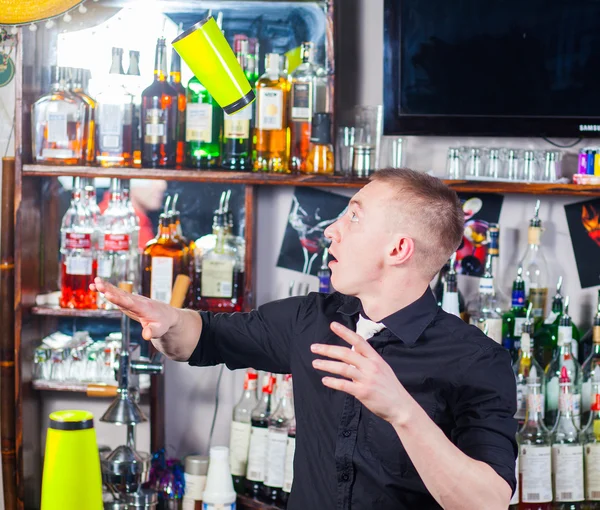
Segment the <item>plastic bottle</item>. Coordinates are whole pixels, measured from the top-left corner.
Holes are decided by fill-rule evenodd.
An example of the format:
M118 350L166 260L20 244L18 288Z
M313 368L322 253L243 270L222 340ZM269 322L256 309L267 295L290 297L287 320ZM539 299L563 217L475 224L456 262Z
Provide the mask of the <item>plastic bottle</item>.
M210 458L207 479L203 497L203 510L236 510L236 494L234 490L229 463L229 447L217 446L210 449Z

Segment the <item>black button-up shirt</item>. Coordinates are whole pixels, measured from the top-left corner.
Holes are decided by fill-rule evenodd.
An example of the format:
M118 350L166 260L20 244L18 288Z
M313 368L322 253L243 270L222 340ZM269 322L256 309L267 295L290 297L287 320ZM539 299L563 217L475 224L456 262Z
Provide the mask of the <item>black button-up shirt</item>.
M189 361L191 365L203 366L224 363L231 369L251 367L266 371L293 374L297 428L293 486L288 505L289 510L324 509L351 510L423 510L440 508L424 485L391 424L374 415L352 396L324 387L321 381L323 373L314 369L311 363L317 356L309 350L312 343L349 346L329 329L330 322L337 321L354 330L361 306L359 299L336 293L329 295L313 293L305 297L297 297L268 303L249 313L217 314L202 312L203 330L199 343ZM490 465L515 490L516 424L513 417L516 410L516 386L508 352L477 329L438 307L432 293L428 289L420 299L382 320L386 328L368 341L391 367L402 384L452 442L467 455Z

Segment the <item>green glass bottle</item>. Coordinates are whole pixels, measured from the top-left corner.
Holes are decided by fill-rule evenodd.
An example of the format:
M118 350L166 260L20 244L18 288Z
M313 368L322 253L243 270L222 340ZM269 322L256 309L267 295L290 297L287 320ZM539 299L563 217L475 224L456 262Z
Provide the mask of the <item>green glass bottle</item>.
M218 168L220 164L220 151L223 122L223 111L196 77L192 77L188 83L187 92L186 125L186 165L191 168L200 169L211 169Z
M522 276L523 268L519 267L517 272L517 276L513 283L512 290L511 308L507 312L503 314L502 323L502 337L504 346L510 352L513 362L517 360L520 347L520 340L522 333L522 327L526 320L525 282Z

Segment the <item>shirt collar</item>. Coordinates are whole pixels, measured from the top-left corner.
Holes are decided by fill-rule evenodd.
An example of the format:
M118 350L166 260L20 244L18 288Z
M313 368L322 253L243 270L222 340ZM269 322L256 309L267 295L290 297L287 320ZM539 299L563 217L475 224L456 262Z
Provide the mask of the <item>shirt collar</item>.
M394 335L408 345L414 345L423 332L431 322L437 313L439 307L434 296L432 291L428 288L421 297L412 303L388 316L381 321ZM346 296L344 302L338 309L338 312L348 316L353 316L359 313L367 317L363 310L362 305L359 299L354 297Z

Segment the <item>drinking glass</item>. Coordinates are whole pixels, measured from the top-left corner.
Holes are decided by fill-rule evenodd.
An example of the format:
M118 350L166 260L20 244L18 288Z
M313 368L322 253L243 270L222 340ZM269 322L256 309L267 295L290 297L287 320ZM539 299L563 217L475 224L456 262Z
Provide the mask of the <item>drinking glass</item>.
M356 127L341 127L338 131L336 142L336 160L338 173L346 177L350 177L352 173L353 148L355 141Z
M535 182L540 180L540 174L539 167L536 156L535 152L532 150L526 150L523 154L523 169L522 176L525 181L530 182Z
M487 162L485 174L488 179L494 180L503 177L502 161L500 149L494 148L489 149L487 156Z
M481 150L478 148L469 148L468 153L466 168L466 178L478 178L482 176L483 170L482 172Z
M520 171L521 164L520 163L520 155L518 150L514 149L508 149L506 158L507 176L509 180L520 180L522 179Z
M447 155L446 174L448 179L460 180L463 176L462 168L461 155L461 149L454 147L449 147Z
M560 169L559 167L560 163L561 153L558 151L544 151L544 169L543 180L549 182L555 182L559 179Z
M380 168L392 168L396 169L403 168L405 164L404 160L405 154L405 141L403 138L395 136L383 136L381 143Z
M371 106L361 106L354 107L355 125L356 130L355 135L355 145L370 146L373 148L374 160L372 168L376 169L380 169L380 149L383 126L383 105Z

